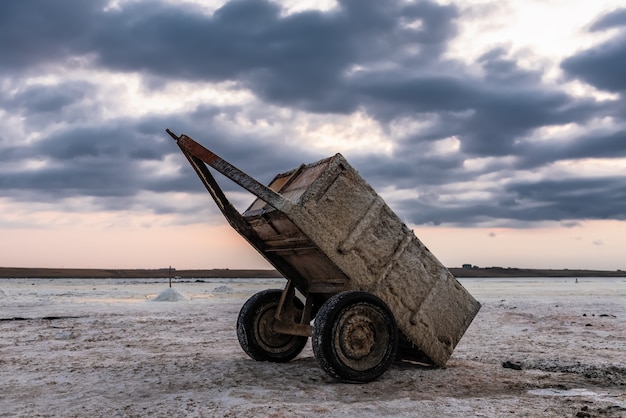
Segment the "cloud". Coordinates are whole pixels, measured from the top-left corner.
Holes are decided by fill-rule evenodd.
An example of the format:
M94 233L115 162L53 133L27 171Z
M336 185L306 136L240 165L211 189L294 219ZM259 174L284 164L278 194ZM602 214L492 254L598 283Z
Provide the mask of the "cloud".
M520 201L532 202L538 205L537 209L525 211L526 220L555 220L559 221L570 219L617 219L622 220L626 219L626 185L621 178L609 177L605 178L572 178L560 180L551 180L520 182L514 183L507 187L507 191L515 194Z
M566 228L575 228L580 227L582 226L580 222L572 221L568 221L564 222L560 222L562 223L560 225ZM580 237L575 238L578 239L580 239Z
M624 33L568 58L560 65L567 76L619 94L618 100L598 101L594 97L573 95L559 80L547 81L543 68L530 69L507 47L489 48L473 64L450 59L445 52L459 34L459 23L472 11L428 1L342 1L328 11L310 10L288 14L276 3L262 0L230 0L211 14L189 3L132 1L107 9L108 1L25 0L0 4L0 120L6 128L0 135L0 185L3 195L19 199L67 199L78 196L91 196L104 207L115 211L158 193L204 194L200 183L163 129L187 133L262 181L268 181L274 174L327 156L311 137L303 134L306 118L367 116L378 128L376 135L389 143L388 153L366 148L346 151L350 161L377 190L382 190L405 219L416 224L532 223L550 219L567 223L582 219L624 219L624 175L547 177L552 165L565 161L626 158L624 88ZM209 99L186 103L189 90L201 90L226 82L232 91L245 92L247 99L216 104ZM623 27L624 9L606 15L589 26L594 31ZM170 95L162 108L152 102L176 83L187 85L181 96ZM551 128L576 126L570 138L551 134ZM160 213L177 210L165 204L153 210ZM239 189L227 180L222 186L233 193ZM335 131L338 149L347 140Z
M86 2L78 0L64 0L58 4L40 0L25 0L17 2L1 2L0 7L0 53L0 71L8 73L15 71L35 71L37 67L43 64L58 63L80 51L85 51L87 47L83 44L84 36L98 26L97 18L107 2L103 0L97 0Z
M62 7L54 7L42 0L24 0L19 6L2 5L3 24L0 32L9 53L4 61L10 70L25 69L35 66L61 64L71 57L88 57L94 65L119 71L140 72L157 77L203 81L238 80L266 101L324 112L351 112L357 104L354 92L345 87L346 73L354 66L388 64L391 59L407 59L402 49L411 46L421 47L418 56L425 60L435 51L441 52L455 31L456 8L425 2L407 5L399 1L381 3L373 0L340 2L339 9L327 12L309 11L282 16L280 7L268 1L258 0L235 0L226 3L212 15L205 14L190 6L184 7L164 2L130 2L117 9L105 10L105 2L85 2L66 0ZM418 28L407 27L405 22L422 22ZM23 36L24 28L42 22Z
M80 100L93 88L86 83L76 82L65 82L55 86L45 85L33 85L25 86L22 90L15 93L9 100L5 101L4 105L10 107L16 108L31 115L55 112L59 112Z
M609 159L626 158L626 130L622 129L608 131L604 130L590 131L580 135L570 138L540 143L536 143L531 145L525 144L520 144L516 146L519 157L519 161L518 166L525 168L536 168L552 162L566 160L573 160L589 158L600 158Z
M563 61L561 67L570 77L579 79L599 89L614 92L622 92L626 90L626 80L623 75L626 71L626 32L622 31L603 43L583 51ZM595 31L600 31L612 28L626 26L626 9L618 9L602 17L592 24L590 30Z
M600 31L609 29L613 28L626 26L626 9L617 9L604 15L594 22L590 27L590 31Z

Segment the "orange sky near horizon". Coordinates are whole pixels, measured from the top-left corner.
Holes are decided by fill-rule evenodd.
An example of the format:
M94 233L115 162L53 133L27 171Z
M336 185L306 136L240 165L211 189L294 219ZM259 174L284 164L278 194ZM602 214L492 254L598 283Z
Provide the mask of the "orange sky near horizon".
M64 225L41 229L9 229L4 231L0 252L0 266L7 267L94 268L160 268L171 266L178 269L207 269L220 268L243 269L272 268L265 260L224 221L220 224L162 225L149 226L143 225L106 226ZM414 232L444 265L455 268L467 263L483 267L500 267L570 269L626 270L626 260L623 255L626 244L626 222L614 221L586 221L575 227L567 228L555 225L529 229L495 228L458 228L429 226L414 227Z

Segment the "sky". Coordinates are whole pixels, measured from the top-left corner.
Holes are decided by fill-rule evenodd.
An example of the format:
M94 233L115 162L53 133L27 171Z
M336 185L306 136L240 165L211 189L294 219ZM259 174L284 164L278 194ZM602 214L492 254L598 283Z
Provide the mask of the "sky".
M165 129L186 134L264 183L277 173L341 152L439 259L450 268L466 263L486 267L626 269L626 8L622 0L491 0L407 1L390 0L300 1L235 0L225 1L153 0L8 0L0 3L0 266L29 267L156 268L271 268L267 262L230 228ZM246 208L253 198L229 180L216 177L240 211Z

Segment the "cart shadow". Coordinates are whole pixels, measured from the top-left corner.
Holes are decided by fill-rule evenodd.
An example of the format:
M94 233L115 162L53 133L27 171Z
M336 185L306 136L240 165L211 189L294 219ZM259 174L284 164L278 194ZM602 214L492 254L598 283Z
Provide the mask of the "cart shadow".
M325 373L320 367L316 359L312 356L300 356L288 363L278 363L257 361L246 358L223 360L220 368L230 371L223 378L222 384L228 386L232 385L240 388L246 386L269 389L281 388L285 381L298 382L298 386L305 387L319 385L320 383L329 385L344 384ZM424 371L441 369L440 367L412 361L396 359L389 369L376 381L395 379L398 373L402 374L413 371Z

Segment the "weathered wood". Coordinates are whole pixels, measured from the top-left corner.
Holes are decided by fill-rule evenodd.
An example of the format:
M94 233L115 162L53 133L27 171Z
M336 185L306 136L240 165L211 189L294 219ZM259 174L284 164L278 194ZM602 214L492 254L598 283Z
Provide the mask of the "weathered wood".
M404 339L420 358L425 355L435 364L443 366L480 308L479 304L387 205L373 189L340 154L277 175L268 186L258 186L256 181L183 135L178 144L190 153L213 167L258 197L241 216L223 210L224 216L242 217L244 235L252 230L251 244L285 275L301 293L318 305L334 294L344 290L358 290L375 294L389 305ZM278 326L280 330L298 335L309 335L308 324L287 323L281 319Z

